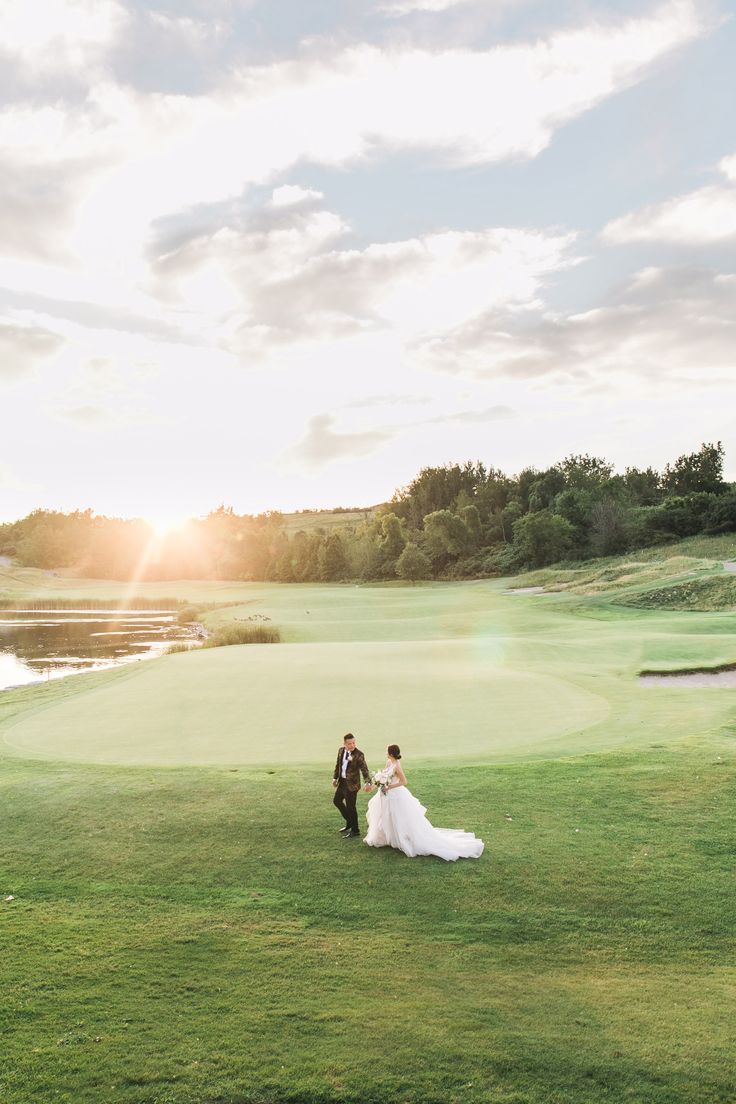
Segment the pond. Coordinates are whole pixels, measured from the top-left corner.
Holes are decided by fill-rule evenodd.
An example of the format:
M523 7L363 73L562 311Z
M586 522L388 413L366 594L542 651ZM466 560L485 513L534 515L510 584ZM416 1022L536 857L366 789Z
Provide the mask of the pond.
M177 623L175 610L62 609L44 610L16 608L0 610L0 690L86 671L104 669L161 655L174 642L197 644L197 630L192 626L182 626Z

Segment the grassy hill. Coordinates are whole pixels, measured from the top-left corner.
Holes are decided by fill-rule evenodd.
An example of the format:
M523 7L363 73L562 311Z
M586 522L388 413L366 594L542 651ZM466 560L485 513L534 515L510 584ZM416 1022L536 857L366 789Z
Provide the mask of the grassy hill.
M736 767L733 690L640 686L640 669L710 666L736 661L736 608L693 611L623 603L686 585L727 586L736 541L717 538L505 580L381 587L183 583L138 585L135 594L231 604L205 613L211 627L258 616L279 627L285 644L211 649L0 694L0 982L4 988L0 1088L6 1104L339 1104L619 1104L725 1104L736 1096L730 1040L734 1009L733 802ZM340 841L329 781L337 743L349 727L376 769L388 741L401 743L409 782L436 824L471 829L487 842L481 860L449 864ZM122 586L8 570L0 578L0 593L119 599Z
M354 526L369 520L375 515L380 506L373 506L362 509L348 510L306 510L283 514L282 517L287 533L292 534L300 530L308 532L320 529L328 531L346 526Z
M508 584L513 589L537 588L548 593L568 593L584 595L609 595L619 591L619 601L649 609L647 595L651 595L651 608L676 608L710 610L736 608L733 585L736 575L730 569L736 560L736 533L710 537L698 536L674 543L644 549L623 556L559 565L521 574L511 579ZM666 599L669 594L673 605Z

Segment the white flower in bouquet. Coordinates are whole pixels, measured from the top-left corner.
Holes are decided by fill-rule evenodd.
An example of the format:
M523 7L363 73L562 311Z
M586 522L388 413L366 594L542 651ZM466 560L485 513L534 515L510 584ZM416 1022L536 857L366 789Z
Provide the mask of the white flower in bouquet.
M374 773L373 778L373 784L379 786L382 793L385 794L387 791L387 787L390 780L391 772L386 768L385 768Z

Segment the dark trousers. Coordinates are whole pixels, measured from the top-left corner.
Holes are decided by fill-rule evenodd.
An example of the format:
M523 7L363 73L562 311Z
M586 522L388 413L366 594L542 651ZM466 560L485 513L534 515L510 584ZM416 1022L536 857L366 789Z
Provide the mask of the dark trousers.
M359 828L358 817L356 805L357 797L357 791L353 791L349 790L345 781L340 779L337 787L335 791L333 802L341 814L352 831L359 833Z

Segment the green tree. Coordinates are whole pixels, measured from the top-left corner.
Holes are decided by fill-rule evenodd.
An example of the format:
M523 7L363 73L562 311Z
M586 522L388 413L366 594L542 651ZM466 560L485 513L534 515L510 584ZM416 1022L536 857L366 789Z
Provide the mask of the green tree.
M272 568L272 576L275 581L280 582L294 582L294 563L292 550L289 543L275 559Z
M528 502L530 511L535 512L550 507L555 499L567 486L565 476L559 467L555 467L542 474L529 488Z
M434 566L441 566L469 550L470 544L470 535L464 520L448 510L438 510L424 517L424 546Z
M400 577L413 583L417 580L428 578L431 574L431 565L427 556L412 542L407 542L396 564L396 574Z
M406 540L401 521L392 511L381 518L381 536L379 540L379 544L385 559L393 564L401 554L406 544Z
M521 503L517 501L511 501L500 513L499 518L499 522L504 543L510 543L513 539L513 525L523 514L523 509Z
M547 510L527 514L514 522L513 531L512 560L518 566L542 567L559 560L569 553L574 544L574 528L566 519Z
M337 581L345 578L347 565L345 550L342 538L338 532L333 532L326 536L320 545L317 558L319 578L323 581Z
M521 509L521 513L526 513L530 507L530 496L535 483L539 481L543 474L533 467L529 467L522 470L516 478L515 483L510 499L510 503L517 503Z
M485 481L479 484L476 490L475 501L483 518L487 518L492 514L500 512L508 503L513 490L513 481L499 469L491 468L486 473Z
M576 487L570 487L557 496L554 501L553 512L567 520L573 528L575 547L576 551L582 555L587 550L589 543L589 534L594 500L592 491Z
M594 555L601 556L615 555L626 550L629 540L629 512L623 504L611 498L605 498L594 503L591 510L590 525L590 547Z
M321 533L298 530L292 539L290 547L291 555L291 571L293 580L299 582L316 580L319 576L318 556L321 545Z
M480 513L477 506L471 504L463 507L458 513L466 528L468 536L467 539L466 551L474 551L478 549L482 541L482 533Z
M719 497L709 508L703 520L706 532L715 534L736 531L736 492L730 492Z
M567 487L576 488L587 488L604 483L611 478L613 467L608 461L599 457L592 457L587 454L569 455L557 465L558 470L562 473Z
M424 468L410 484L395 495L391 503L393 511L407 520L411 528L419 529L425 516L430 513L453 508L462 492L466 495L466 502L475 500L476 492L486 482L487 474L484 464L469 461L462 465L457 464Z
M702 531L707 525L707 518L710 511L718 500L716 495L701 492L682 496L673 496L666 498L660 506L650 510L647 519L648 528L665 536L684 537L694 535Z
M82 558L91 533L95 525L91 510L77 511L67 514L57 511L35 510L19 523L16 553L19 562L25 566L37 567L49 569L76 565Z
M666 496L675 495L681 496L696 492L723 493L726 488L723 479L724 450L720 441L715 444L703 443L699 451L681 456L671 465L666 465L662 478L662 482Z
M642 470L635 467L626 467L624 478L624 485L632 503L639 505L654 505L658 503L662 494L662 483L660 474L652 467Z

